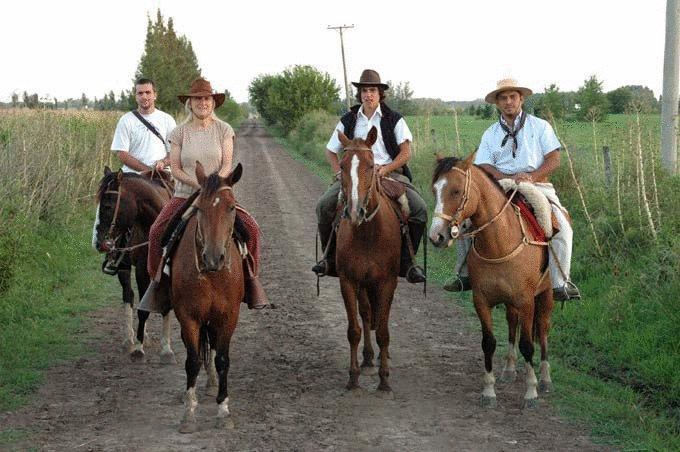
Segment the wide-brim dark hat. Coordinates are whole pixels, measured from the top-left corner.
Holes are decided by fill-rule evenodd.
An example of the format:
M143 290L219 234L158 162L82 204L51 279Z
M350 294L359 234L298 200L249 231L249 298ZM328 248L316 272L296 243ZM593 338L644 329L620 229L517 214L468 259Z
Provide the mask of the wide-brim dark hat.
M377 71L370 69L365 69L361 74L359 82L351 82L355 87L360 88L366 86L372 86L381 87L386 90L390 87L386 84L381 82L380 76Z
M224 93L214 93L211 86L210 82L202 78L197 78L191 84L190 91L188 94L178 95L178 98L182 104L185 104L187 100L192 97L201 97L212 96L215 102L215 110L224 103L226 97Z

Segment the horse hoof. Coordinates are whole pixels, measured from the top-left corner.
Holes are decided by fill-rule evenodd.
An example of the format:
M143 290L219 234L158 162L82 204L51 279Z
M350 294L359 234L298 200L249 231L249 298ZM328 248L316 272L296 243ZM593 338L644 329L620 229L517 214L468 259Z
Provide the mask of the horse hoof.
M387 389L381 389L379 386L375 394L376 396L384 400L395 400L395 396L393 392L389 387L388 385Z
M226 416L222 417L218 417L216 420L215 426L218 430L222 430L224 429L228 430L232 430L236 427L235 426L234 422L231 416Z
M145 356L145 353L141 350L137 349L139 350L134 350L130 355L130 360L133 362L138 363L143 361Z
M205 395L213 397L216 397L218 394L218 389L219 389L217 385L206 385L205 390Z
M538 401L537 397L532 399L524 399L522 407L524 409L534 409L538 407Z
M177 363L175 355L172 351L167 353L162 353L160 356L160 360L161 364L168 365L176 364Z
M497 404L496 397L484 396L484 394L481 398L481 406L484 408L496 408Z
M552 382L546 381L540 381L538 386L538 390L543 393L552 393L553 391L553 386Z
M187 433L195 433L198 429L196 419L194 414L185 414L185 415L181 423L179 428L179 432L184 434Z
M364 366L360 367L361 375L372 376L377 374L378 372L378 368L374 366L370 365L372 366Z
M129 340L125 340L121 345L121 348L124 354L130 354L134 349L134 342Z
M499 377L499 382L504 383L511 383L515 381L517 377L517 375L516 371L503 371L503 372L500 378Z

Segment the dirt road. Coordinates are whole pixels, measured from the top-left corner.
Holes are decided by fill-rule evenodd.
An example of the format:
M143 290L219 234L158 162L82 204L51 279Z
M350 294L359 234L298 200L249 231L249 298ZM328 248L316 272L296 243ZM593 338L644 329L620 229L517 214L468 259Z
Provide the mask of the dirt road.
M277 309L254 313L243 309L232 347L230 378L230 406L235 422L234 430L220 431L212 426L217 409L214 399L201 395L197 413L201 427L197 433L184 435L177 432L183 409L181 398L185 385L184 352L175 323L176 365L162 366L158 359L160 322L155 314L148 328L153 341L146 364L132 364L120 351L121 323L118 293L107 293L112 308L93 313L87 321L95 355L51 369L33 403L17 412L0 415L2 427L30 429L34 434L16 447L60 451L111 450L116 451L235 450L603 450L590 443L585 432L555 417L545 396L540 396L541 407L532 411L520 411L524 384L522 378L510 385L497 384L498 409L482 409L479 405L482 371L481 339L476 323L433 285L424 300L420 288L400 281L390 321L393 400L380 398L375 393L378 376L361 376L362 394L346 393L349 362L345 314L337 279L321 278L321 296L316 298L315 277L309 270L314 260L315 203L326 184L292 159L261 128L251 123L241 129L237 143L237 161L244 163L244 176L237 186L237 198L256 216L264 232L262 280ZM555 389L560 390L560 375L554 374ZM199 375L199 388L203 388L205 373ZM496 356L497 376L502 360Z

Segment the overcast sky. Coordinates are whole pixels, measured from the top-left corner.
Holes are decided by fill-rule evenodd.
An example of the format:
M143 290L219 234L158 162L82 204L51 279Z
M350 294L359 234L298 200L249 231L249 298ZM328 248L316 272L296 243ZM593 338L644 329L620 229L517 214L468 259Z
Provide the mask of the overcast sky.
M665 13L665 0L626 1L606 0L431 1L427 0L357 1L282 1L248 0L227 1L173 0L74 0L52 1L14 0L0 3L0 37L2 62L0 68L0 100L8 101L13 91L21 95L23 91L63 99L85 93L91 98L129 88L143 50L148 13L155 17L156 8L174 19L176 31L191 40L203 74L217 90L229 89L237 101L246 101L248 83L260 73L278 73L288 65L309 64L329 73L343 87L343 78L338 31L326 30L328 25L354 24L355 28L344 33L349 80L358 80L362 68L376 68L384 80L409 81L415 97L431 97L446 100L471 100L485 96L500 78L512 76L538 93L553 82L563 91L575 90L593 73L604 83L605 92L623 85L647 85L658 97L662 84Z

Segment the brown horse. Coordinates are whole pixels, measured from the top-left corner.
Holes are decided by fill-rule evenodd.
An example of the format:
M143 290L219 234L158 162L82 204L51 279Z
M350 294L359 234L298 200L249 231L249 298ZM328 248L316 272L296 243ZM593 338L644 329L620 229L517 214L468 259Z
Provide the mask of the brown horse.
M336 266L348 320L348 338L350 346L350 368L347 389L358 389L360 371L357 354L362 333L357 314L357 307L363 323L364 343L362 369L365 373L374 373L373 360L374 353L371 340L371 330L376 330L376 338L380 351L379 383L378 390L388 394L392 391L388 383L389 371L389 339L388 320L400 266L401 233L399 219L392 208L390 199L382 192L374 164L372 146L377 138L377 130L374 126L368 133L366 140L360 139L350 140L340 131L339 138L344 148L344 154L340 163L342 191L345 202L344 212L338 227L337 238Z
M218 427L233 427L228 406L227 377L229 366L229 351L230 341L238 321L240 306L244 296L244 278L241 253L232 236L236 214L236 201L232 187L241 178L242 168L241 163L224 179L216 173L206 177L202 164L196 163L196 176L202 191L193 203L196 213L189 221L176 249L171 266L171 291L172 307L181 326L181 334L187 353L185 368L187 377L184 415L179 431L186 434L197 430L195 410L198 405L195 386L200 367L206 361L209 375L208 388L215 379L215 370L220 381L217 395L218 411Z
M150 281L147 271L147 246L149 230L160 211L169 198L171 181L159 176L153 177L148 173L142 176L135 173L113 172L106 166L97 193L98 203L92 244L95 249L102 253L111 253L123 256L117 274L121 286L125 313L125 333L124 346L133 361L141 361L145 355L143 346L146 322L150 312L138 310L138 325L136 337L133 328L133 315L134 293L131 283L131 266L135 267L135 278L140 296L145 293ZM161 362L168 364L175 363L175 357L170 345L170 318L165 311L163 314Z
M430 241L437 247L448 247L461 233L461 223L469 218L474 229L464 235L473 238L471 249L467 259L475 309L480 320L486 372L483 379L482 405L490 407L496 406L492 362L496 344L493 334L491 308L499 304L505 304L509 333L509 349L502 379L513 381L516 375L516 360L515 343L518 321L520 326L519 349L526 362L526 392L524 398L524 407L534 407L537 403L537 382L533 367L534 338L538 338L541 350L540 379L539 390L547 392L552 388L548 358L547 344L553 301L550 279L548 272L548 249L544 243L534 242L526 235L524 223L516 209L510 206L509 199L498 183L482 169L472 164L474 153L463 161L455 158L438 159L432 182L436 203L434 217L429 234Z

